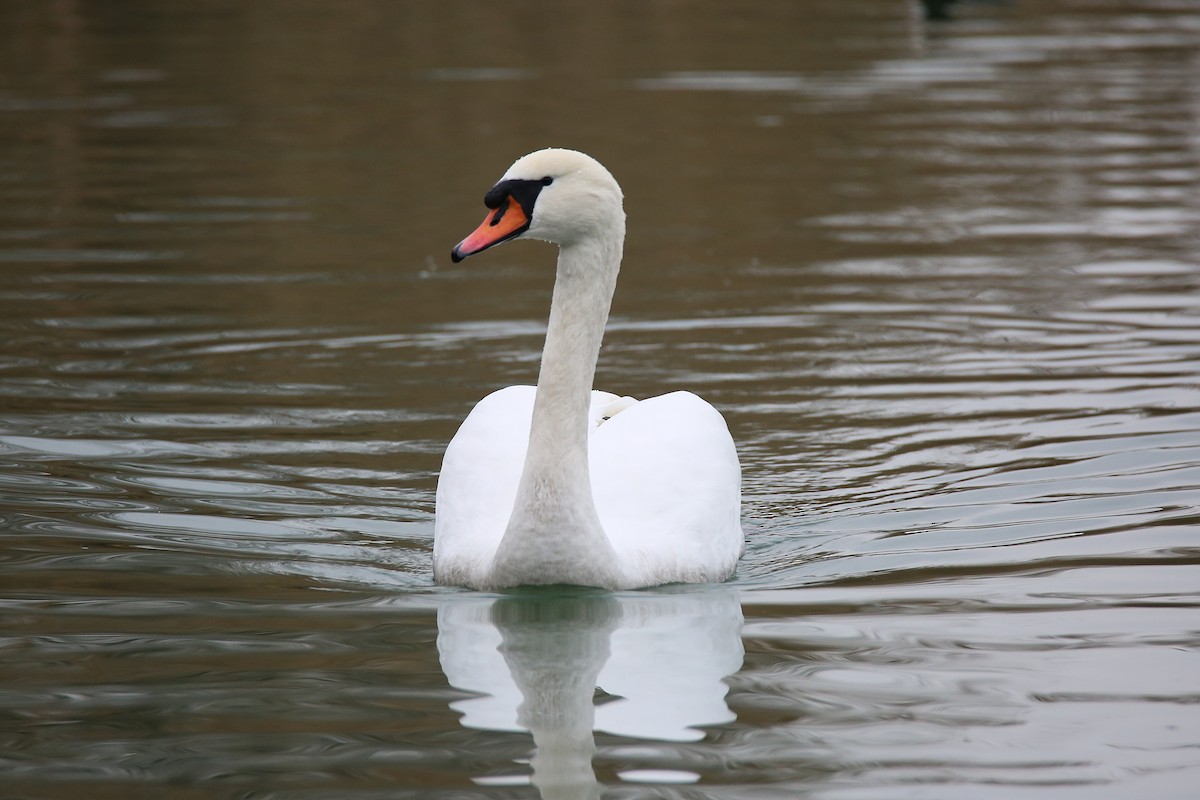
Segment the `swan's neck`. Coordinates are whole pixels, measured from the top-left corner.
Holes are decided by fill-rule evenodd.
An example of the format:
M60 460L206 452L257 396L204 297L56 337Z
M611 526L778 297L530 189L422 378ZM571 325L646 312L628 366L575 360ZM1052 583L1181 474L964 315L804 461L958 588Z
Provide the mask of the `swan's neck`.
M623 225L607 240L591 239L561 248L533 413L527 453L512 515L494 561L493 576L497 586L529 584L566 583L614 588L621 583L616 556L602 528L593 500L588 464L589 412L593 379L619 267L623 237Z

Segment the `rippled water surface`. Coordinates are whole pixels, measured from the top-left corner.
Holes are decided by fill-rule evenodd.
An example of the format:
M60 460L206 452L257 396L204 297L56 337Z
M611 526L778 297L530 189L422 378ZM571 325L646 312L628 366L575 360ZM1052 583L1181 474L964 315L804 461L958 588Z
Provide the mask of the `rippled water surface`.
M0 795L6 798L950 798L1189 798L1200 780L1200 17L1192 0L954 3L947 21L926 21L917 3L473 3L0 0ZM442 451L465 413L489 390L535 378L555 253L545 245L516 243L455 266L447 252L482 217L481 195L516 156L552 143L598 155L624 185L630 237L596 385L638 397L689 387L723 410L742 454L747 556L729 584L623 593L557 590L491 595L433 587L430 569L434 489Z

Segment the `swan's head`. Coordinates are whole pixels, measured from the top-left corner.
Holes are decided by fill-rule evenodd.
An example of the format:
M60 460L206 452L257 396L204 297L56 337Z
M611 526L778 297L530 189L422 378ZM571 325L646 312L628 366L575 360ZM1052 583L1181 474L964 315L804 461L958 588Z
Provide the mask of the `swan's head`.
M451 251L454 263L495 245L519 237L539 239L567 246L588 238L618 235L624 237L624 219L621 190L614 178L598 161L578 151L552 148L537 151L518 159L484 197L484 203L490 210L482 224Z

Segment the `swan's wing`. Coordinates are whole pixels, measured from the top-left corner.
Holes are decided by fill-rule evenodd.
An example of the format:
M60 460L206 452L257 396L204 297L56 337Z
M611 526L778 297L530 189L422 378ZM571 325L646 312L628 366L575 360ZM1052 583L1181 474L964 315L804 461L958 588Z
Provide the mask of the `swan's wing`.
M589 457L594 496L601 521L630 578L642 585L671 582L707 582L723 580L731 573L744 547L740 520L740 466L733 440L719 411L689 392L676 392L628 405L595 429L590 440Z
M479 402L464 421L446 449L437 486L434 554L433 558L435 578L441 583L480 586L484 581L511 514L527 448L535 390L533 386L510 386L492 393Z

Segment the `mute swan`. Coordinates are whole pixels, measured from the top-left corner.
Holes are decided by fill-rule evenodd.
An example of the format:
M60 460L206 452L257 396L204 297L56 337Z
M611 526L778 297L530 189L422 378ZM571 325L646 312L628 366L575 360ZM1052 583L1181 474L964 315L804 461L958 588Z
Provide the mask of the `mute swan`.
M717 582L730 576L745 546L740 521L740 465L732 439L721 413L692 393L676 392L639 401L591 389L622 253L625 223L620 186L600 163L581 152L546 148L518 159L483 198L489 212L481 225L451 251L454 263L513 238L533 238L560 245L548 325L537 386L511 386L492 393L476 404L446 449L437 489L433 569L437 583L487 590L530 584L571 584L614 589L629 589L679 582Z

